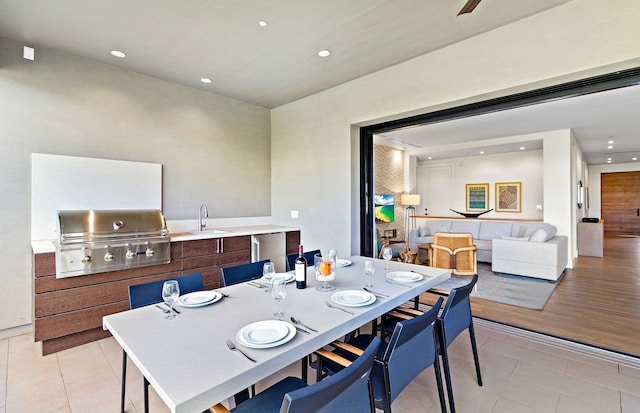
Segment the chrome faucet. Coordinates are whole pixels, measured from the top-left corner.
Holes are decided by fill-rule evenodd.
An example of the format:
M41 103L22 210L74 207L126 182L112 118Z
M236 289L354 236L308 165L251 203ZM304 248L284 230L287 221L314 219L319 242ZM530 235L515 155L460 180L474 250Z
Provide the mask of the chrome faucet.
M199 209L199 231L203 231L206 226L206 222L203 220L208 217L208 209L206 204L202 204Z

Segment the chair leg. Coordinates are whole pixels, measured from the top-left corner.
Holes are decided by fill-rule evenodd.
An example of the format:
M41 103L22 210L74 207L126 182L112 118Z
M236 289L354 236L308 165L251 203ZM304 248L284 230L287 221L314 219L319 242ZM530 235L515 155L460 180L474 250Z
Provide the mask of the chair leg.
M437 387L441 410L442 413L446 413L447 411L444 390L442 380L440 364L437 355L434 361L434 368Z
M474 329L472 320L469 326L469 332L474 359L476 372L477 376L478 385L481 386L483 385L482 382L480 367L477 348Z
M449 401L449 405L451 413L455 413L455 409L453 391L451 381L450 369L446 347L443 343L445 343L444 337L441 337L442 342L441 341L441 356L443 364L444 373L448 396Z
M149 413L149 391L148 386L149 388L149 383L145 376L144 378L143 376L143 380L144 404L144 413Z
M121 388L121 413L125 413L125 401L126 383L126 379L127 359L127 355L125 351L123 350L122 366L122 370L121 381L122 379Z

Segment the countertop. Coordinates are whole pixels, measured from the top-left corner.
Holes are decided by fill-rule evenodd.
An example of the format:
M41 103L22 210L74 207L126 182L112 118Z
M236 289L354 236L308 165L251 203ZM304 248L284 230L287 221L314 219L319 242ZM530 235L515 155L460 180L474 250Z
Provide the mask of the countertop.
M247 226L220 228L208 228L200 232L196 230L192 231L171 231L169 234L170 240L175 242L214 238L232 237L236 236L255 235L295 231L301 230L300 228L294 227L274 225L255 225L251 226ZM31 242L32 246L32 250L34 254L46 253L51 252L55 252L55 240L36 240Z

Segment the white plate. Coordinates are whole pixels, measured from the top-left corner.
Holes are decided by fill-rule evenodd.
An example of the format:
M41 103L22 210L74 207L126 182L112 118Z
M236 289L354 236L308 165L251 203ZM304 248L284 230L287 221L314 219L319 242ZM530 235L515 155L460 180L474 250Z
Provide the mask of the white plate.
M344 290L332 294L331 299L334 302L341 305L351 307L355 307L366 306L376 301L376 297L368 292L359 290Z
M282 279L283 280L285 280L285 283L289 283L294 281L295 279L295 275L290 273L276 273L272 278L271 282ZM266 284L269 284L269 280L268 282L263 276L260 280L260 282L262 282Z
M386 275L387 278L393 281L400 282L417 282L423 280L423 276L417 273L404 271L394 271L396 272L391 272Z
M182 295L176 300L176 304L182 307L199 307L208 305L216 302L220 300L222 296L219 292L213 291L198 291Z
M278 320L269 320L260 322L254 323L241 330L243 340L252 344L266 344L276 342L282 340L287 335L289 330L285 324L277 321Z
M286 343L292 339L296 333L295 327L290 323L278 320L267 320L263 321L257 322L248 325L239 330L236 335L236 341L243 346L251 348L269 348L278 346ZM248 341L245 337L249 338L249 340L258 339L267 340L267 336L272 338L281 333L283 327L286 331L284 336L278 340L270 342L256 342Z
M337 259L336 262L336 266L339 267L346 267L352 265L352 261L345 259Z

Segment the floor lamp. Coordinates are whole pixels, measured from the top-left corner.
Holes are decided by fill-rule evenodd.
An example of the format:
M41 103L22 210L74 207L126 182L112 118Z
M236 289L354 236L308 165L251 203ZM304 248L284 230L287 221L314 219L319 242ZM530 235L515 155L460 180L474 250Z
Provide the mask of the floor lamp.
M400 201L401 205L406 206L405 211L405 239L408 243L409 237L409 230L417 225L416 224L415 211L416 211L415 207L421 203L419 194L401 194L401 199Z

